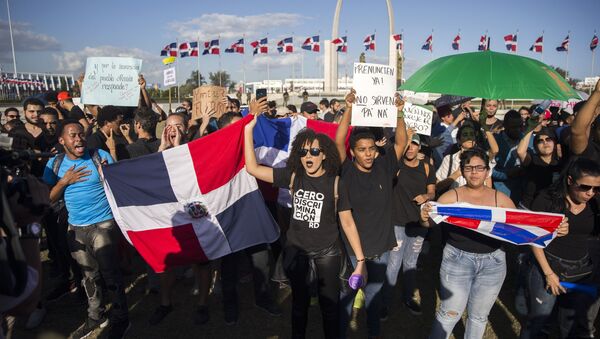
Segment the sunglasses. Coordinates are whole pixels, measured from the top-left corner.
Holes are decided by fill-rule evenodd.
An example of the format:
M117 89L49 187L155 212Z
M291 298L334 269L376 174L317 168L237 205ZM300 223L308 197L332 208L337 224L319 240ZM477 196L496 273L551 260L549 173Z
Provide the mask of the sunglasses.
M541 138L540 139L539 138L537 142L538 144L545 143L549 143L553 142L553 139L549 138Z
M574 182L574 186L576 186L578 190L585 192L589 192L591 189L595 195L596 194L600 193L600 187L598 186L593 186L589 185L579 184L576 182Z
M301 157L305 157L309 152L311 155L312 156L318 156L322 151L320 148L316 148L304 149L305 148L298 150L298 155Z

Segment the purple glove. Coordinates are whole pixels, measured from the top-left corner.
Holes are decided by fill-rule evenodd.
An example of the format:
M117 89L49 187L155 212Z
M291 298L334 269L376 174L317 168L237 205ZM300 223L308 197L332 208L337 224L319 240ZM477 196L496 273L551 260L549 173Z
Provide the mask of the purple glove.
M364 282L363 276L359 274L352 274L349 279L348 281L349 285L353 290L357 290L363 286Z

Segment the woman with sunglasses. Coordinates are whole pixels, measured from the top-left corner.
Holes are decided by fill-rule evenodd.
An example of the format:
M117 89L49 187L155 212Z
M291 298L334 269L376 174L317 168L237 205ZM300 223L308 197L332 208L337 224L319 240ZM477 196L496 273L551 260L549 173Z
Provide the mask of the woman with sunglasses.
M255 117L245 128L245 153L246 169L248 173L263 181L271 183L280 188L290 188L292 195L292 214L287 235L287 242L283 251L283 265L292 287L292 338L305 338L311 287L317 287L323 323L324 334L325 338L339 338L339 317L340 271L342 264L342 256L337 218L339 217L342 230L357 258L357 266L353 273L363 275L366 279L365 258L352 214L347 189L342 181L337 178L341 164L339 154L333 141L325 134L316 134L313 130L305 129L299 132L292 144L286 168L270 168L257 164L253 143L253 131L259 114L267 109L265 99L251 102L250 111Z
M593 299L589 295L581 293L568 293L560 283L566 282L586 283L594 273L588 249L588 241L591 237L598 222L595 218L594 205L595 201L592 201L600 190L600 165L596 161L584 158L577 158L550 188L540 193L534 200L531 206L532 210L565 214L568 219L569 227L567 235L554 239L545 249L531 247L534 258L528 270L527 279L529 291L529 312L526 324L521 331L521 338L535 338L544 334L543 332L556 304L558 305L558 321L562 338L593 338L593 319L587 320L587 314Z

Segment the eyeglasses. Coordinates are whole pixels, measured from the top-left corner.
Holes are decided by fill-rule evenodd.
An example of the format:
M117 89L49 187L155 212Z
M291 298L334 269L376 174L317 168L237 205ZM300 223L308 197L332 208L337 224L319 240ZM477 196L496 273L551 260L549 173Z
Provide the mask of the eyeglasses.
M480 165L476 165L478 166L464 166L463 169L464 172L483 172L488 169L488 166Z
M595 195L596 194L600 193L600 187L598 186L593 186L589 185L579 184L576 182L574 182L574 184L577 188L579 190L583 192L589 192L591 189Z
M545 143L549 143L553 142L553 139L549 138L541 138L540 139L539 138L537 142L538 144Z
M312 156L318 156L322 151L320 148L316 148L304 149L305 148L298 150L298 155L301 157L305 157L309 152L311 155Z

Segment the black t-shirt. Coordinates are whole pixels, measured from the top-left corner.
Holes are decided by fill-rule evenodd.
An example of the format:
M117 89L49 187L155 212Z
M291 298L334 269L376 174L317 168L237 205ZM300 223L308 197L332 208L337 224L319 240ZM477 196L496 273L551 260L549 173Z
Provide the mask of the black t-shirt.
M103 131L97 130L86 139L87 143L87 147L90 149L101 149L107 152L110 152L106 144L107 137L101 132ZM115 161L129 159L130 157L126 147L128 143L124 136L114 133L113 132L113 137L115 141L117 159L114 159Z
M580 156L586 158L591 159L597 161L599 161L600 157L600 144L599 144L590 139L588 145L584 151Z
M521 199L521 204L525 207L531 209L531 204L538 193L542 190L547 188L558 179L563 164L554 155L550 163L545 163L539 155L531 153L530 151L531 161L527 167L525 173L526 179L524 185L523 193Z
M374 160L371 172L361 172L347 157L343 164L341 176L347 184L350 202L353 208L352 212L360 238L363 252L365 256L370 257L384 253L395 246L396 242L391 217L393 205L392 192L393 181L398 168L398 162L395 152L388 152L387 155L381 155ZM348 246L347 239L342 235L349 253L353 255L352 249Z
M71 119L77 120L78 121L85 118L85 115L83 111L79 106L76 105L72 107L72 108L68 113L66 118Z
M160 145L160 140L156 138L146 139L140 138L133 143L126 146L126 148L129 154L130 158L134 158L150 154L157 152Z
M334 206L334 190L335 176L323 175L319 177L312 177L296 174L293 186L292 211L289 229L287 233L287 245L296 247L307 252L316 251L330 247L339 239L339 232L337 218ZM274 186L282 188L289 188L292 172L287 168L273 168ZM340 179L338 185L338 193L337 212L350 210L351 207L344 181Z
M394 205L392 219L394 225L406 227L406 231L409 236L423 236L427 233L427 229L421 226L419 222L420 218L420 208L413 199L419 195L427 193L427 185L436 183L435 168L427 163L429 169L427 174L424 161L420 161L416 167L409 167L401 160L399 163L399 173L393 192Z
M568 219L569 225L569 230L568 234L562 237L556 237L544 250L558 257L568 260L577 260L582 258L588 254L588 238L593 234L594 230L595 217L592 209L589 205L595 201L590 201L582 211L576 215L569 210L566 211L565 215ZM552 199L547 191L542 191L534 200L532 204L532 210L537 211L550 211Z
M331 112L329 112L324 115L323 120L326 122L334 122L335 114Z

